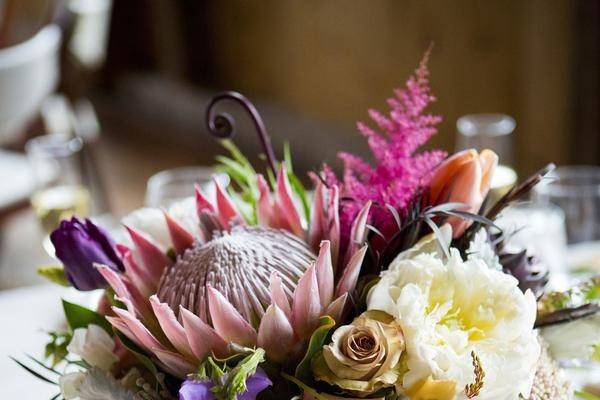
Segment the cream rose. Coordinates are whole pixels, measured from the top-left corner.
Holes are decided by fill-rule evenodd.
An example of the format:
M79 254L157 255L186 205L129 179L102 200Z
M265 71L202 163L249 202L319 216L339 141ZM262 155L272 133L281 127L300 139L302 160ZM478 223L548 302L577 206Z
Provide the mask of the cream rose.
M391 315L381 311L367 311L355 319L352 324L339 327L332 336L332 343L323 347L322 351L313 362L313 371L316 379L335 385L359 397L363 397L373 393L382 388L394 386L400 377L400 359L404 349L404 340L401 328Z

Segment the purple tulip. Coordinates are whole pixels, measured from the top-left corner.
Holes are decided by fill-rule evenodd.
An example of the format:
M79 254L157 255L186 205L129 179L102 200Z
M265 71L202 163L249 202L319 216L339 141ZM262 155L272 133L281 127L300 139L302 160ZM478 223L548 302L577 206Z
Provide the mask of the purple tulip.
M217 400L214 394L211 390L214 385L213 381L207 380L202 381L190 380L186 380L182 385L179 391L179 400ZM237 400L255 400L258 394L268 387L272 385L272 383L265 372L259 367L256 372L246 380L246 384L247 390L236 396Z
M97 263L105 265L115 270L124 271L124 265L116 252L114 243L105 231L87 219L83 223L75 217L70 220L62 220L60 225L50 236L55 249L56 257L60 259L64 266L66 275L73 286L79 290L87 291L105 287L107 283L102 276L92 264Z

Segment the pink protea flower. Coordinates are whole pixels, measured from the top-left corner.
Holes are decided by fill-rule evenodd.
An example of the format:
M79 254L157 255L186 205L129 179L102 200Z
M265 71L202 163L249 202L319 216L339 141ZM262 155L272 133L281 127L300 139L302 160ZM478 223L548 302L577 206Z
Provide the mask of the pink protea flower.
M346 244L352 223L363 206L371 200L375 205L371 214L371 223L385 234L390 234L396 227L393 216L385 206L390 205L402 215L419 190L428 184L432 169L445 158L446 153L438 150L414 153L437 132L436 125L441 122L441 116L424 113L428 105L435 100L429 86L427 65L429 50L425 55L414 75L409 78L404 89L396 89L394 97L387 100L391 109L387 117L377 110L369 109L369 115L382 133L378 132L362 122L357 123L358 129L367 140L377 164L372 166L358 156L343 152L338 155L344 164L343 196L346 201L342 202L341 222L342 243ZM327 168L325 180L332 185L338 183L333 174Z
M113 307L114 315L107 317L112 325L154 357L166 370L180 377L195 371L202 359L211 354L224 356L230 353L234 344L248 347L261 346L273 362L284 363L294 357L318 325L319 318L324 315L340 318L355 287L366 250L364 239L365 226L370 204L366 205L353 225L354 243L340 256L340 234L337 186L318 185L309 230L295 205L286 172L283 165L278 174L275 194L271 192L262 176L257 176L260 197L257 204L258 226L248 226L232 199L216 182L216 202L210 202L199 189L195 196L200 225L198 232L190 232L165 212L165 217L176 258L172 261L147 234L128 228L134 247L118 246L126 272L121 273L105 266L97 267L126 308Z

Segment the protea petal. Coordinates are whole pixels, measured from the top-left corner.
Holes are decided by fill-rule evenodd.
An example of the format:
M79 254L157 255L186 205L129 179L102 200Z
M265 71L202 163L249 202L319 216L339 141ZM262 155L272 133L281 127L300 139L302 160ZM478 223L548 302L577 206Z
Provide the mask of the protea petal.
M221 293L208 285L208 297L209 307L212 323L216 330L227 342L233 342L244 346L251 347L256 344L257 334L254 329L227 300Z
M243 223L244 220L241 214L229 196L221 186L217 179L214 179L216 190L216 196L217 206L219 217L220 222L226 227L230 227L232 222Z
M184 329L179 322L171 308L166 303L161 303L156 295L150 296L150 302L161 328L172 345L181 353L193 359L193 354L188 342Z
M176 353L166 350L163 348L155 348L151 349L156 356L164 366L166 366L169 371L170 372L177 377L183 379L188 375L196 371L197 366L193 364L180 355Z
M142 344L143 347L150 351L155 348L164 349L164 346L156 338L134 315L127 311L116 307L111 307L115 313L127 326L131 332L137 339L138 342Z
M262 347L266 352L268 357L275 362L282 362L286 357L288 352L294 344L295 340L294 330L285 314L276 304L272 304L268 308L261 322L258 333L258 346Z
M269 287L271 300L272 304L277 305L279 309L281 309L288 319L291 320L292 316L291 308L288 297L285 293L282 282L281 278L276 270L271 274L270 281L270 285Z
M199 217L205 212L212 213L216 213L216 210L214 206L204 195L199 185L195 185L196 210Z
M157 283L161 276L165 268L171 264L171 260L167 256L151 238L140 232L130 227L126 226L139 256L145 268Z
M366 227L370 210L372 204L369 200L363 207L358 214L352 223L349 241L347 251L346 250L345 262L348 263L351 258L366 241L366 236L367 232Z
M207 324L200 318L188 310L180 306L180 314L182 318L185 332L189 344L194 355L200 360L204 359L205 356L211 352L214 352L217 356L222 357L227 356L227 343L218 335L214 329Z
M259 197L257 207L257 212L258 224L265 227L269 227L271 225L273 218L273 206L270 197L270 190L268 185L266 181L262 175L257 175L257 184L259 191Z
M154 282L154 278L143 268L135 261L132 250L125 246L119 245L126 274L144 297L148 297L156 290L158 282Z
M343 316L348 296L348 293L344 293L333 301L327 308L325 311L325 315L331 316L337 323L341 322L342 316Z
M328 227L327 236L328 239L331 243L331 254L333 265L337 266L338 262L340 243L340 230L339 207L339 187L335 184L329 191L328 201L329 200L327 220Z
M325 203L324 199L325 195L325 188L323 182L317 178L317 182L315 190L313 206L311 212L311 220L309 234L309 243L312 249L316 248L323 238L323 235L326 218L325 213Z
M287 224L287 229L299 237L304 237L304 232L300 215L293 201L292 195L292 191L286 171L285 164L282 164L277 176L277 190L276 203L279 214L284 217Z
M129 339L139 346L143 348L143 344L139 340L128 327L127 325L121 318L117 317L106 316L107 321L116 329L122 333Z
M321 312L321 306L315 265L311 265L299 281L294 294L293 309L293 316L292 320L294 328L299 337L303 339L307 338L311 335L318 323L318 319Z
M95 266L100 273L113 289L118 297L129 299L133 308L132 313L146 319L151 313L149 308L145 299L136 287L129 282L126 277L117 273L109 267L97 264Z
M346 293L351 293L354 289L356 285L358 279L361 266L368 247L366 244L361 249L354 254L345 268L339 281L336 288L336 296L338 297Z
M322 241L318 257L315 264L321 306L324 308L332 301L334 289L334 272L331 258L330 245L330 241Z
M182 253L193 245L194 241L194 236L189 232L178 222L165 211L164 214L167 226L171 239L174 248L177 254L181 254Z

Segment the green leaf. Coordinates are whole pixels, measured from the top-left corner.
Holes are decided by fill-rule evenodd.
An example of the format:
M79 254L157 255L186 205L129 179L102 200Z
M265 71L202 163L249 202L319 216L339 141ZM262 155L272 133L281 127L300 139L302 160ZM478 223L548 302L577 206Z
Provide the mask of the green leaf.
M593 361L598 362L600 363L600 343L595 345L594 346L594 351L591 358Z
M46 344L45 349L44 358L52 358L52 366L54 367L64 360L68 353L67 348L72 338L71 332L60 332L57 331L53 332L48 332L50 337L50 341Z
M293 166L290 147L289 142L285 141L283 145L284 161L286 166L289 173L293 173Z
M314 399L319 400L328 400L327 398L323 396L317 391L300 380L286 373L282 372L281 375L283 377L287 380L294 383L296 385L305 392L312 396Z
M295 174L288 172L288 178L290 182L292 189L300 199L303 209L306 221L310 224L310 203L307 195L306 190L300 181Z
M30 360L44 369L53 373L59 376L62 376L62 374L54 369L55 368L46 365L42 362L38 360L30 355L26 355L26 357L30 359Z
M235 161L236 161L242 165L247 169L255 170L254 169L249 161L237 147L231 140L223 140L221 143L229 152Z
M246 381L249 377L255 373L260 363L262 363L265 359L265 351L261 348L257 348L253 353L244 358L241 362L228 373L226 382L223 386L216 388L215 392L220 399L232 400L236 400L238 394L240 394L247 390Z
M580 391L575 391L575 395L579 398L587 400L600 400L600 397L594 395L586 392Z
M84 328L91 324L97 325L103 328L108 333L112 335L113 333L112 327L105 317L96 312L84 307L67 301L63 299L62 302L66 319L71 330L74 330L78 328Z
M11 359L20 366L28 372L36 377L41 380L54 385L58 385L58 383L42 375L38 372L29 367L18 360L10 356L8 357Z
M307 380L312 377L311 370L311 362L316 354L323 346L330 330L335 326L335 320L329 316L324 316L319 319L319 326L313 333L310 339L306 354L296 369L295 376L301 380Z
M143 350L128 338L120 332L115 330L114 333L120 340L123 344L140 362L144 367L154 375L158 374L158 370L152 360L144 354Z
M63 286L67 287L72 286L68 279L66 275L64 270L64 266L60 265L44 265L37 268L37 274L53 283Z

